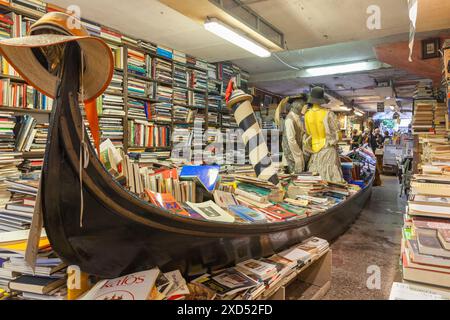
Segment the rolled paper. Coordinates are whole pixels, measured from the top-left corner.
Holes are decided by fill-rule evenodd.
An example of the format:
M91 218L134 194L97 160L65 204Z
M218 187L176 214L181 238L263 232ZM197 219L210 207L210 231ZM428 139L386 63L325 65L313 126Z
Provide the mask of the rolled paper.
M244 132L242 136L243 141L248 148L250 161L258 178L272 183L275 185L279 185L279 180L276 169L271 159L267 145L251 104L252 96L247 94L241 90L234 90L227 104L227 107L232 109L237 123Z

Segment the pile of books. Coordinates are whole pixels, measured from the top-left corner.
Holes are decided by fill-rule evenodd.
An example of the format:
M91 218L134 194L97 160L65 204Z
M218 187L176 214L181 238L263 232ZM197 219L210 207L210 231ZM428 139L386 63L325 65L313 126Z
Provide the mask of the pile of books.
M108 93L111 94L122 95L123 93L123 74L118 72L114 72L110 85L108 87L105 92L107 95Z
M91 21L85 20L87 19L81 19L82 25L83 25L91 36L100 37L101 37L101 26L98 24ZM123 66L122 64L122 68L123 70ZM115 46L117 45L112 45ZM111 48L111 45L110 46Z
M179 51L173 50L173 61L179 64L184 65L185 65L187 61L186 54Z
M188 90L187 88L175 87L173 90L173 103L176 105L187 106L188 104Z
M128 101L128 118L130 119L134 119L147 120L148 118L149 112L149 108L150 104L148 102L141 100L129 98Z
M314 261L325 254L329 249L329 245L327 241L319 238L310 238L300 244L267 258L255 259L250 259L239 263L234 267L227 268L223 270L214 271L210 274L205 274L191 281L188 286L195 293L186 297L187 300L193 299L212 300L253 300L270 298L281 285L282 281L309 265Z
M103 26L102 25L100 32L100 37L102 38L107 42L111 42L115 44L122 44L122 34L120 34L120 32L107 28Z
M188 103L191 107L192 106L199 108L206 108L206 94L192 91L189 91L188 94Z
M412 124L413 134L425 134L430 133L433 128L433 124L434 118L433 113L435 108L436 102L435 100L416 100L414 103L414 108L413 119Z
M403 232L402 251L402 256L403 278L405 280L436 286L450 288L450 273L447 271L450 266L450 195L449 184L450 180L446 172L445 166L436 166L442 169L440 173L429 173L431 168L425 166L424 173L415 175L412 184L412 195L408 204L408 209L405 215Z
M157 84L156 89L155 99L161 102L172 102L173 91L172 87L167 86L163 85Z
M191 70L188 74L189 77L188 82L190 88L195 89L201 91L207 91L208 86L207 83L207 73L203 71L195 70Z
M152 103L150 106L150 111L149 120L152 121L171 123L172 121L172 104L169 102L160 102L156 103Z
M179 106L175 104L173 108L173 119L175 122L184 123L188 123L188 119L189 115L190 112L194 112L195 111L191 109L186 107Z
M115 95L107 94L105 93L97 99L97 111L99 115L108 115L125 116L124 104L124 100L123 96L119 95Z
M174 78L174 85L176 86L185 88L189 86L188 85L187 71L186 67L182 66L178 64L174 64L174 68L173 72Z
M152 69L148 69L149 66L151 68L151 58L143 53L129 48L128 51L128 59L127 61L128 73L132 75L136 75L144 77L146 77L151 74L151 70Z
M16 151L21 152L29 152L34 141L35 136L37 133L36 127L37 123L36 119L29 115L25 115L17 117L17 123L15 129L17 133L16 140Z
M212 82L214 82L210 80L217 80L217 66L214 64L208 63L207 66L207 72L208 80Z
M153 78L158 81L172 85L171 84L173 83L172 70L172 63L163 59L157 58L155 58L154 61L153 74Z
M91 290L82 295L78 300L184 300L190 293L186 281L178 270L165 273L161 272L158 268L154 269L138 272L114 279L105 279L100 281L93 286ZM138 281L128 282L127 279L140 279L143 281Z
M157 45L156 52L157 55L168 59L173 59L173 50L167 47L165 47L161 45Z
M153 83L144 81L145 80L135 79L130 77L128 80L128 94L131 96L141 98L153 98L154 94L154 92Z
M169 126L159 125L153 124L149 122L140 120L128 121L129 145L133 147L142 147L146 148L159 147L166 147L170 146L171 134L171 129Z
M102 142L108 139L111 140L114 145L118 148L123 148L124 139L123 130L123 119L119 118L101 117L99 120L100 137Z
M29 150L31 152L45 152L46 148L48 132L49 128L49 123L37 123L35 127L32 134L34 137L33 141Z
M435 131L437 135L441 135L446 134L446 116L448 112L447 107L444 103L437 103L435 107L434 116L434 125Z
M433 99L434 95L433 94L433 90L432 83L428 82L419 82L414 92L413 98L418 100L427 99Z

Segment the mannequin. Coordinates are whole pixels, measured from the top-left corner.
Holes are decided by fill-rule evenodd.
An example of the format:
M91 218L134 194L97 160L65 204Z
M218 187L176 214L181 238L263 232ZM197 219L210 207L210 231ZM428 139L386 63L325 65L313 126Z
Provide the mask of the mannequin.
M317 172L324 180L341 183L344 182L340 159L337 148L339 128L337 119L334 113L321 106L328 103L322 88L317 87L312 89L308 103L312 104L312 108L305 114L305 123L307 135L306 145L312 155L308 165L309 172Z
M290 110L285 120L284 126L283 143L284 158L288 166L289 173L294 174L302 173L305 169L305 163L303 151L303 140L305 132L303 124L301 120L301 113L306 101L306 96L296 98L291 104Z

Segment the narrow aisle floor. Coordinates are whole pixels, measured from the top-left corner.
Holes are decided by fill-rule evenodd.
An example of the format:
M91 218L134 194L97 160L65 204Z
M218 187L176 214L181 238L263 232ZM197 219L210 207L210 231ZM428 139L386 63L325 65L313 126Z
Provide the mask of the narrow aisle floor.
M324 299L388 299L392 283L401 279L399 267L399 259L401 240L401 230L403 223L403 214L406 203L405 199L399 198L399 185L397 177L389 176L382 176L383 186L374 188L372 196L356 222L347 232L332 244L333 256L333 268L331 289ZM370 275L375 275L379 269L381 288L372 288L377 286L377 279ZM370 286L366 286L369 278Z

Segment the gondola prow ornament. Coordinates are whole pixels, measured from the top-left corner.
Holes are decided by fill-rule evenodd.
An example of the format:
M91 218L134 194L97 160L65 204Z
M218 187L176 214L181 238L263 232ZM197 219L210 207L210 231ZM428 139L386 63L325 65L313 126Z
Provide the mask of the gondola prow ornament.
M90 36L79 20L74 16L59 12L52 12L46 14L31 26L28 35L24 37L8 39L0 41L0 53L26 81L44 95L54 99L54 108L63 103L65 108L83 106L86 114L97 150L100 142L98 119L95 100L105 91L111 81L114 68L112 52L104 41ZM35 259L42 226L42 207L43 178L38 193L27 249L26 260L33 268ZM87 166L89 162L89 157L87 144L84 138L85 130L83 121L81 126L82 140L79 146L80 214L80 225L82 225L84 209L82 183L83 177L81 173ZM63 87L72 80L75 85L71 90L77 103L72 99L69 104L67 98L62 96L65 91ZM71 46L78 54L78 65L75 61L64 61ZM67 70L67 64L73 64L78 69L68 75Z

